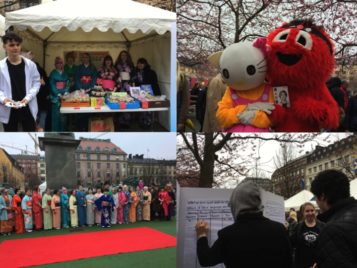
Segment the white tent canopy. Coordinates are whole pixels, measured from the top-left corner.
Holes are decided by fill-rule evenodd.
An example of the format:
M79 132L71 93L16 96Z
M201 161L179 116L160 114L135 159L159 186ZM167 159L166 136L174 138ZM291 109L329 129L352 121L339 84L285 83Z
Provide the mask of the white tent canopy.
M298 209L300 206L306 202L310 202L314 195L309 191L307 190L303 190L286 200L285 201L285 209L288 210L291 208L293 208ZM314 203L316 202L311 202Z
M24 39L23 48L34 52L37 61L42 64L47 72L53 69L54 60L56 56L64 56L65 52L78 51L108 52L115 60L121 50L129 50L134 62L141 57L145 57L158 75L159 83L162 93L169 97L171 102L170 116L162 111L160 115L160 122L171 131L175 131L176 121L175 113L176 81L176 14L171 12L129 0L70 0L59 0L7 13L6 18L6 30L12 25Z
M357 198L357 178L351 181L350 182L350 192L351 196L355 198L356 200Z

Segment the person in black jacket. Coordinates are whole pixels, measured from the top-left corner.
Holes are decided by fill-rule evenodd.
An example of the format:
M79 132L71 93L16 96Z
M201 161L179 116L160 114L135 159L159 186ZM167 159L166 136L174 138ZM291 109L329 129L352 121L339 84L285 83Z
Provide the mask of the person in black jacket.
M353 97L352 95L349 100L346 112L345 123L346 129L351 132L357 132L357 89Z
M296 225L290 237L292 245L295 250L294 258L295 268L309 268L313 266L316 261L316 249L317 241L318 237L322 230L325 224L320 221L316 219L316 211L314 206L311 202L307 202L302 205L300 210L302 214L303 220Z
M139 58L137 62L136 74L135 83L135 84L139 86L142 85L151 85L153 92L155 96L161 95L161 91L159 86L158 81L157 75L155 71L151 69L151 67L148 62L145 58Z
M197 239L197 255L201 266L213 266L220 263L224 263L226 267L239 268L260 268L265 267L284 268L288 268L292 266L291 246L284 225L280 223L265 218L262 213L261 197L259 188L254 184L250 182L243 182L236 187L231 196L229 204L235 221L232 225L227 226L218 232L218 238L214 243L212 247L209 247L207 238L208 232L208 223L201 220L196 224Z
M319 236L317 246L317 264L313 267L322 268L348 268L357 267L357 201L352 197L350 197L350 185L347 176L342 172L335 170L326 170L319 173L311 185L311 191L316 197L316 201L322 212L317 218L326 224Z

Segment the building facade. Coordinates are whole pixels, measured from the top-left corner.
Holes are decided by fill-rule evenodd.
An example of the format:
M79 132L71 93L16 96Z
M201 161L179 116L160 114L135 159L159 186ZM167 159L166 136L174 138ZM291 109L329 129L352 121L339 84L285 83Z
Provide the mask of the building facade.
M273 191L277 194L283 196L284 198L288 198L292 196L300 191L305 188L305 176L307 160L309 154L307 154L292 160L288 162L283 166L279 168L274 171L271 178L273 186Z
M318 173L324 170L331 169L335 169L339 170L343 172L348 176L350 180L357 177L356 171L357 167L356 165L357 161L357 135L351 135L351 136L329 145L325 147L317 146L315 150L309 155L307 159L306 172L306 180L305 178L306 189L310 189L311 183Z
M247 177L241 182L247 182L249 181L254 183L263 189L267 191L272 192L273 190L273 185L272 180L271 180L267 178L259 178L251 177Z
M85 185L90 185L94 186L98 181L102 182L108 181L112 184L117 184L125 178L127 177L127 154L120 148L114 144L108 139L107 140L89 139L82 139L76 151L76 173L77 180Z
M128 162L128 178L135 178L142 179L146 185L164 185L168 183L175 184L175 176L176 160L158 160L149 158L145 159L143 155L135 155L133 156L129 155Z
M1 148L0 149L0 185L8 187L9 186L13 187L14 188L19 188L23 190L25 189L25 176L23 172L21 167L12 156L7 153L5 149Z
M40 174L40 156L38 155L18 154L20 155L12 155L12 156L21 167L25 177L25 187L29 187L32 188L41 183Z

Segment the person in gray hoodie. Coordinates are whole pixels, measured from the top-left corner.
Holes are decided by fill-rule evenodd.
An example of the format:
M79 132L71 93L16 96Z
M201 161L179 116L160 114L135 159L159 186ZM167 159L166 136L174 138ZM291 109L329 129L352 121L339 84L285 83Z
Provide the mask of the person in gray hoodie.
M250 182L242 182L233 190L229 204L234 219L234 223L218 231L218 238L210 248L207 240L208 230L208 223L199 219L196 225L197 241L197 254L200 265L204 267L216 265L223 262L227 268L231 267L238 268L242 267L259 268L263 267L288 268L292 266L292 262L291 247L286 230L283 224L270 220L263 216L263 209L261 199L261 192L257 185Z

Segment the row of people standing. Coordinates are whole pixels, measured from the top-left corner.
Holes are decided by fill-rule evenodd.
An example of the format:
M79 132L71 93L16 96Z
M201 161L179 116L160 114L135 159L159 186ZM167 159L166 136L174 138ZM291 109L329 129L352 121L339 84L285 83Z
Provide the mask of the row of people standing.
M98 71L91 62L90 53L83 53L81 58L82 62L79 66L74 65L74 53L67 54L65 66L63 61L60 57L56 57L55 62L55 68L50 74L49 79L52 107L52 131L62 131L66 130L66 116L60 114L60 107L61 97L65 94L72 91L83 89L87 91L91 89L96 85L98 80L102 80L103 87L110 86L106 90L113 91L130 92L130 86L134 85L138 86L146 84L151 84L154 95L161 95L156 72L152 70L148 62L145 58L139 58L135 68L130 55L128 51L121 51L115 63L110 55L104 56L102 65Z

